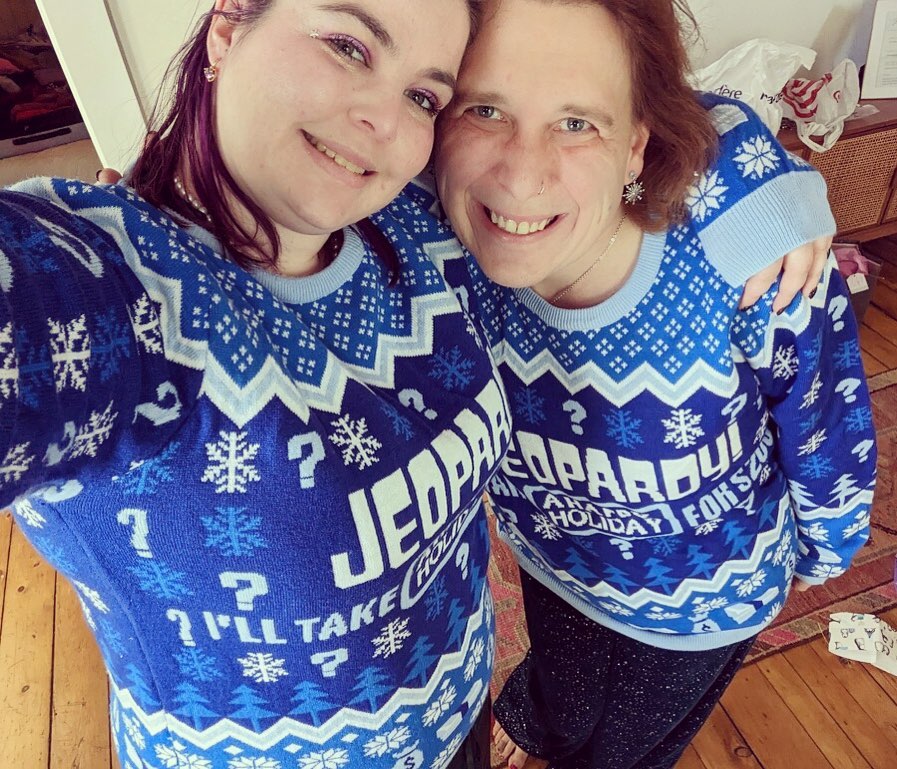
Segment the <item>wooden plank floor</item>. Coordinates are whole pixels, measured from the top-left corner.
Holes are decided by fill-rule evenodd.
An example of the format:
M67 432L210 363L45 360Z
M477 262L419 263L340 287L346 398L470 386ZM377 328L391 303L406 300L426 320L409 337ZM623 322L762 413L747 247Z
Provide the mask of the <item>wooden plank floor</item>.
M110 753L107 705L108 689L99 654L82 617L73 590L36 556L6 512L0 515L0 769L118 769ZM881 769L897 766L897 678L858 663L844 661L828 653L824 638L771 657L742 670L679 764L679 769ZM870 376L897 368L897 242L893 262L885 265L861 331L864 363ZM897 627L896 609L884 618Z

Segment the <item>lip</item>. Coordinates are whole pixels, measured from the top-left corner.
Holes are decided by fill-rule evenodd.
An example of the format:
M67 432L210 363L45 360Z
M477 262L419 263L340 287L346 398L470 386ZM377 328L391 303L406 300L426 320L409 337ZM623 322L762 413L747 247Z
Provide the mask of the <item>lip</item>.
M482 226L486 228L491 236L500 238L504 242L510 244L530 244L549 236L557 227L560 221L564 218L564 214L557 214L537 216L526 216L512 215L487 206L476 201L474 203L478 212L477 218L482 222ZM508 232L492 222L490 213L518 223L537 224L547 219L552 221L542 230L522 235Z
M301 129L301 135L305 142L308 152L318 165L335 177L354 187L363 187L377 172L372 170L373 164L370 160L339 144L320 138ZM358 174L340 165L317 148L316 143L322 143L330 150L356 166L364 169L364 173Z

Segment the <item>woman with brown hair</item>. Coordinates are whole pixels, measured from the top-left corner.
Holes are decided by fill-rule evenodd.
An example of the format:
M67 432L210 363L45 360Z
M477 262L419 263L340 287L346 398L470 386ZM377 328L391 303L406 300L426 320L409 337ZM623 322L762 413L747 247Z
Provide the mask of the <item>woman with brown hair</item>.
M673 0L490 0L484 26L465 57L456 98L441 120L437 143L437 184L442 205L457 235L476 257L454 267L473 271L477 308L491 341L514 415L511 448L490 488L501 534L520 563L531 648L494 703L496 744L511 767L522 769L539 756L555 769L667 769L673 766L739 667L755 636L775 618L793 585L801 590L842 574L867 536L875 467L871 410L845 287L830 260L818 290L779 308L768 293L749 311L738 311L742 284L776 253L835 229L829 214L804 205L798 187L822 182L805 164L787 155L747 106L691 91L684 79L686 56Z

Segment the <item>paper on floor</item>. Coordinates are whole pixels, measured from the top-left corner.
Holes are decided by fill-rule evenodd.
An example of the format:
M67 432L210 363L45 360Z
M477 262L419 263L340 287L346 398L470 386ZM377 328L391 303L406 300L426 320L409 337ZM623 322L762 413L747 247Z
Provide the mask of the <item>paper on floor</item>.
M897 631L875 616L868 614L854 614L841 612L831 614L829 626L829 651L838 656L871 664L891 674L897 675Z

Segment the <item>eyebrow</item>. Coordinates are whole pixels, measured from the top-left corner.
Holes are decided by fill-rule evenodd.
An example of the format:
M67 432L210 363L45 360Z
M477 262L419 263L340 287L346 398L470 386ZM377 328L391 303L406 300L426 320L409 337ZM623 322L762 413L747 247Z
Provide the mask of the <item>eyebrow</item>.
M322 10L350 15L362 23L374 36L377 41L390 53L394 53L398 50L395 42L384 26L374 17L361 7L351 3L333 3L320 6ZM445 85L453 91L456 87L456 77L444 70L433 68L423 74L428 78Z
M346 14L352 16L362 23L374 36L382 46L391 52L395 52L396 48L395 42L389 33L381 23L364 9L352 3L335 3L320 6L322 10Z

